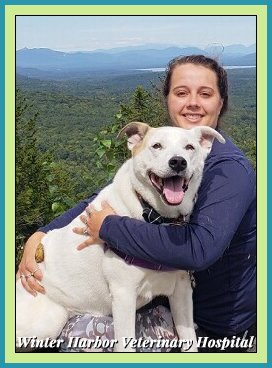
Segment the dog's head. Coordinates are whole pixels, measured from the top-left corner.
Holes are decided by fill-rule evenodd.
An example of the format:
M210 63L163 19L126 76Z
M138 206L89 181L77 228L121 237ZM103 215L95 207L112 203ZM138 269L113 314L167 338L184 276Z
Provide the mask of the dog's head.
M120 132L118 136L120 138L126 134L128 138L128 148L132 151L134 172L136 176L139 180L156 189L156 190L167 205L178 206L183 200L185 192L189 189L192 181L196 182L194 179L201 177L205 160L211 149L214 138L217 138L221 143L225 142L224 138L216 131L210 127L200 126L187 130L177 127L168 127L152 128L147 124L139 122L132 122L124 127Z

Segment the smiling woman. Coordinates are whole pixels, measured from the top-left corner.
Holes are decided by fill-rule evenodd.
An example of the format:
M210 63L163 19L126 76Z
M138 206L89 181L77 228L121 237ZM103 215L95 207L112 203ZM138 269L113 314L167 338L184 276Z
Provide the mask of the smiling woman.
M213 128L217 128L219 118L226 112L228 105L228 88L226 72L213 60L200 55L187 56L189 57L178 58L169 63L168 70L163 91L165 99L166 97L169 114L174 124L185 129L189 129L197 125L202 125L209 126Z

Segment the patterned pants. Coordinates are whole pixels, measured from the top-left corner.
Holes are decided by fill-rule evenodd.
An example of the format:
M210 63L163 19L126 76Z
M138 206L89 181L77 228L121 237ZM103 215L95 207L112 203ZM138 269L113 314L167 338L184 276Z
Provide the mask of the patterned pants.
M61 346L60 352L113 352L113 346L108 346L110 341L114 340L114 329L112 317L95 317L88 315L78 315L69 319L58 338L64 341ZM168 308L161 305L152 307L144 308L136 312L136 340L169 340L168 346L162 347L157 347L155 343L154 346L146 348L142 347L137 347L135 352L180 352L180 348L175 348L175 344L178 339L177 333L174 326L171 314ZM257 333L256 326L256 322L248 329L238 334L237 337L247 336L248 338L254 336L254 342L253 346L244 348L236 348L232 347L222 350L219 348L204 347L199 347L199 352L217 353L240 352L256 352L256 337ZM212 340L225 338L221 336L212 336L204 330L195 325L197 338L202 337L206 337ZM97 339L99 342L96 347L94 343L89 347L83 346L84 342L91 341L95 342ZM79 339L83 344L78 343ZM233 338L229 337L230 341Z
M89 315L78 315L69 319L58 338L64 340L60 350L62 352L113 352L113 347L107 345L106 343L114 339L114 330L112 317L93 317ZM159 338L166 340L178 339L173 323L172 317L170 312L166 307L159 305L159 306L145 310L136 313L136 339L146 339L156 340ZM159 347L154 346L147 348L136 348L136 352L170 352L172 347ZM89 340L95 340L98 338L101 343L105 342L104 347L93 344L89 347L79 347L77 343L78 339L75 338L80 338L83 342Z

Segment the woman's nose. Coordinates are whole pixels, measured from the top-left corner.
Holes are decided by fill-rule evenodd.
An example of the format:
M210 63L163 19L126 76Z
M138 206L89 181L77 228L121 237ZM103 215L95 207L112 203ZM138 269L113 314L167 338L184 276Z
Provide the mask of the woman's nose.
M196 108L200 106L199 101L197 95L193 94L191 94L188 96L187 105L189 107L191 107Z

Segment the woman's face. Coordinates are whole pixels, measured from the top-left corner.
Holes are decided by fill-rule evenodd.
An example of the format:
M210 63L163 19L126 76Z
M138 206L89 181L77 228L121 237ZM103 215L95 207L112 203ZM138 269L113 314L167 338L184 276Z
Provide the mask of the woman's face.
M176 66L173 71L171 79L170 90L167 99L168 111L174 125L178 126L185 129L190 129L199 125L208 126L215 129L217 125L220 112L223 104L223 100L220 95L217 84L217 77L214 71L206 67L189 63Z

